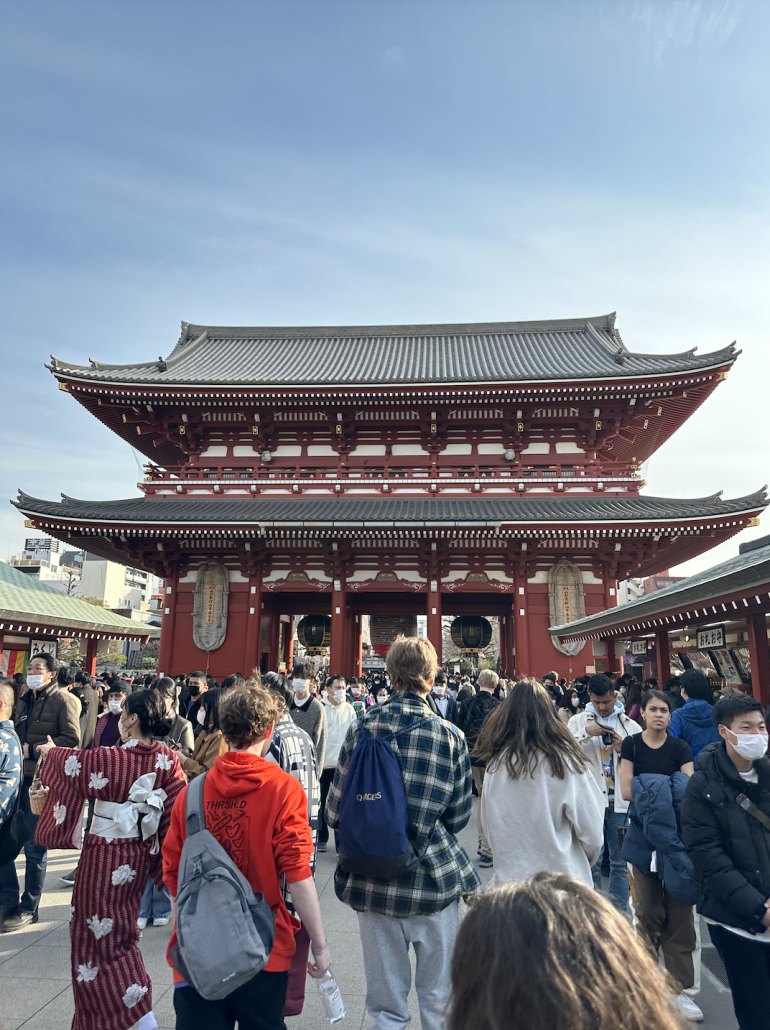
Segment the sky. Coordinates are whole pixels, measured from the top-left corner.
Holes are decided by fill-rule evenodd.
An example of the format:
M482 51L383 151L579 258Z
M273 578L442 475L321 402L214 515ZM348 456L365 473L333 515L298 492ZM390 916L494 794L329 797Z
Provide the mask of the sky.
M618 327L628 348L647 352L718 349L736 339L743 354L715 394L648 463L646 494L677 497L744 496L770 479L768 428L770 195L768 128L770 5L762 0L520 0L97 0L0 3L0 276L5 417L0 428L0 559L19 550L28 531L8 501L19 488L38 497L120 498L136 495L140 457L57 388L45 366L50 354L79 363L141 361L169 353L179 336L179 323L269 325L461 322L580 317L618 311ZM760 525L679 569L690 573L736 554L738 541L770 532L770 515Z

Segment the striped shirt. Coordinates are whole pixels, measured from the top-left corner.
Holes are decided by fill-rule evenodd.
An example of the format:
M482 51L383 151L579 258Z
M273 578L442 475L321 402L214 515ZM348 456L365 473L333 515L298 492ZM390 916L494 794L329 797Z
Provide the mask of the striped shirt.
M335 875L335 891L340 899L357 911L370 911L402 918L420 914L436 914L462 894L477 892L480 887L479 877L455 835L468 824L472 809L471 770L467 745L464 735L457 727L434 714L425 700L412 693L397 694L385 705L369 711L348 730L328 797L325 813L329 828L339 829L339 808L351 755L359 737L361 720L369 734L376 736L386 735L427 717L427 722L388 742L399 760L405 788L409 839L421 859L418 870L391 881L343 872L338 865Z
M320 789L316 766L316 758L312 740L309 734L298 726L287 712L276 724L273 737L265 759L275 762L286 772L299 781L308 799L308 815L314 847L313 855L310 861L311 873L315 873L316 854L315 849L319 822L320 800ZM281 884L284 900L290 913L295 913L291 902L290 889L282 876Z

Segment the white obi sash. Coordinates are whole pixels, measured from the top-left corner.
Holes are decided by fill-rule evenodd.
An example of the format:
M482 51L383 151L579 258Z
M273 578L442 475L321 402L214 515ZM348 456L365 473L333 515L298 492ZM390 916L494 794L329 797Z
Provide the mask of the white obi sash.
M162 788L154 789L156 774L151 772L138 777L132 785L129 792L129 800L121 803L96 800L90 833L106 838L107 840L136 838L140 836L145 840L156 837L150 852L154 854L158 852L157 834L167 795Z

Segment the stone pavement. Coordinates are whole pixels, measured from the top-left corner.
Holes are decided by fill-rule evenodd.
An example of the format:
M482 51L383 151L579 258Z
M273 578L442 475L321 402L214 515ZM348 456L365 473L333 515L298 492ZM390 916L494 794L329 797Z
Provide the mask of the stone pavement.
M48 874L39 923L13 934L0 935L0 1030L69 1030L73 1013L68 925L71 891L58 884L59 876L74 866L74 852L58 851L49 854ZM317 884L324 920L333 954L333 969L343 992L348 1015L342 1026L354 1030L370 1025L365 1012L365 983L356 914L337 900L333 889L334 851L318 856ZM695 999L705 1012L704 1030L737 1030L729 992L719 981L721 965L703 926L702 991ZM172 976L165 960L165 949L172 928L146 928L140 945L154 987L154 1008L161 1028L174 1028ZM304 1014L287 1020L288 1030L318 1030L326 1024L313 982L308 978ZM469 853L476 857L475 812L461 839ZM420 1024L416 999L413 991L409 1004L416 1029ZM482 880L488 880L492 872L482 870Z

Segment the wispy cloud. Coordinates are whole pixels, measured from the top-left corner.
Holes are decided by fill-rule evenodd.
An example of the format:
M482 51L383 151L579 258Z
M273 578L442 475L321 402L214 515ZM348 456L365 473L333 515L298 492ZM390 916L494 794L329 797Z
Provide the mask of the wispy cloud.
M379 57L381 63L384 67L392 69L404 69L406 66L406 62L404 49L400 46L392 46L380 52Z
M720 46L733 34L739 22L742 4L733 0L635 0L631 10L631 21L642 30L641 43L659 62L668 51L685 50L701 50Z

